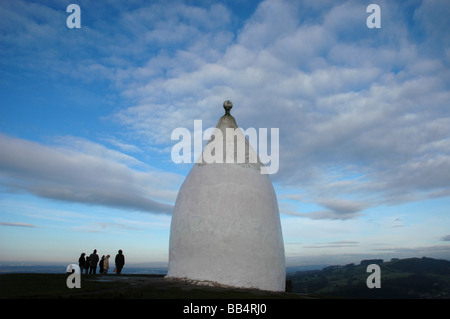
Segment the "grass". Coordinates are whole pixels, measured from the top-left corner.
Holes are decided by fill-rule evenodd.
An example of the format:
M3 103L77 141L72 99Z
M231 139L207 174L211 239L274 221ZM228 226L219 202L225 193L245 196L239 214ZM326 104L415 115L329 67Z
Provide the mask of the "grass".
M253 299L293 299L306 297L297 294L269 292L252 289L246 289L200 286L176 281L164 280L160 275L128 275L124 276L110 275L105 276L97 275L81 275L81 288L75 288L69 289L66 285L67 274L28 274L18 273L16 274L0 274L0 299L106 299Z
M85 294L94 293L103 290L107 291L110 289L119 289L126 286L126 283L116 282L98 282L94 281L98 277L89 278L81 277L81 285L82 289L69 289L66 284L67 275L63 274L5 274L0 275L0 298L54 298L75 297L79 297Z

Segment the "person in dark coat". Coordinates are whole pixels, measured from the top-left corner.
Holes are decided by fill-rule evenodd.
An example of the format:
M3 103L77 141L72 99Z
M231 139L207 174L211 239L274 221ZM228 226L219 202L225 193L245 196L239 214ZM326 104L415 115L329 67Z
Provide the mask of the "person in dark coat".
M84 264L85 274L89 274L88 273L90 267L90 263L89 256L86 256L86 259Z
M116 274L121 274L122 269L125 263L125 259L123 254L121 249L120 251L119 249L118 253L115 258Z
M89 258L90 260L90 267L89 274L96 274L96 271L97 265L99 261L99 257L95 248L92 254L91 254Z
M100 262L99 263L99 273L102 274L103 274L103 266L105 258L104 254L101 258Z
M78 260L80 269L80 273L82 273L85 267L85 253L82 253Z

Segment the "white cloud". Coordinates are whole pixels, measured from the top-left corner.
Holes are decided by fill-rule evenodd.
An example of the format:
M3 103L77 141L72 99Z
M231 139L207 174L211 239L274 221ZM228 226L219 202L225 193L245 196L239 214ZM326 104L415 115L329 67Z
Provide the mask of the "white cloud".
M27 223L14 223L4 222L0 222L0 226L5 226L22 227L36 227L35 225Z
M10 137L0 134L0 143L3 153L0 159L0 170L1 184L8 189L28 192L43 197L58 200L108 206L154 213L170 214L180 181L180 177L175 174L162 172L154 170L142 171L133 170L123 163L137 163L132 158L118 152L109 150L95 143L71 139L81 145L77 151L72 148L48 146L37 143Z
M233 12L221 4L212 4L203 8L178 2L168 5L162 2L127 10L118 10L112 25L98 21L85 26L83 37L75 39L79 50L94 48L103 33L111 36L102 40L103 47L95 50L99 55L97 60L83 59L70 62L82 77L102 76L112 81L132 106L122 108L107 118L120 124L134 136L152 147L162 149L170 157L171 131L177 127L192 128L194 119L203 119L205 126L214 126L222 113L221 105L224 100L231 99L235 106L232 112L241 127L280 127L280 170L272 178L275 183L302 193L302 199L320 204L327 200L345 200L362 205L356 210L340 210L333 206L322 205L325 209L313 213L290 211L313 218L354 218L361 215L366 208L385 203L399 203L448 195L450 160L449 144L450 120L448 110L450 74L448 66L450 54L444 50L449 37L445 14L450 6L425 0L416 8L403 9L404 4L381 1L383 27L379 30L367 30L365 5L357 1L336 2L330 1L263 1L240 30L232 30ZM81 157L90 168L100 157L109 164L102 168L141 182L150 176L129 169L142 164L134 158L85 141L77 156L91 154L95 157ZM39 189L43 196L77 198L76 194L62 194L64 189ZM108 142L131 152L132 143L125 140L110 139ZM46 40L44 29L36 25L37 38ZM90 201L83 192L78 200ZM66 155L62 160L67 164L71 159ZM56 14L48 9L44 16ZM16 41L9 33L7 41ZM21 19L16 14L8 19ZM51 64L55 70L61 64ZM33 13L25 10L28 18ZM60 172L63 178L68 172Z
M192 69L171 67L177 64L177 57L168 57L164 62L166 70L173 71L168 77L157 77L135 85L127 93L144 101L149 99L153 102L118 111L115 118L133 130L163 145L169 143L170 131L179 126L190 128L193 119L201 119L214 125L220 115L222 100L231 99L236 107L232 111L241 127L280 127L280 171L271 178L277 183L306 191L305 199L319 202L324 198L340 198L353 197L356 203L365 203L360 210L343 213L333 209L318 211L307 216L318 218L354 218L367 207L375 204L404 202L448 195L450 154L447 147L450 130L447 102L450 98L448 87L450 73L445 62L418 49L419 43L408 34L410 25L399 4L382 3L386 13L381 31L369 33L365 25L365 6L351 1L339 4L329 3L319 7L309 2L300 3L265 0L237 34L235 42L225 42L226 50L216 51L215 60L195 50L195 65ZM305 7L310 8L317 16L305 19ZM199 35L199 40L207 40L205 47L213 47L212 39ZM432 39L436 32L430 30L427 39ZM414 18L421 19L420 8ZM139 72L147 72L144 66ZM428 19L424 23L433 24Z

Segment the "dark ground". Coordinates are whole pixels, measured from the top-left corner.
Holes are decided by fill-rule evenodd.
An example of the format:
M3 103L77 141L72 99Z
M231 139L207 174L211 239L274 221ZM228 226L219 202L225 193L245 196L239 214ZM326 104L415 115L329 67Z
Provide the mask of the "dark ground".
M380 300L375 304L360 300L352 301L329 296L283 292L270 292L253 289L244 289L194 285L190 283L164 279L162 275L81 275L81 288L67 288L66 281L69 275L61 274L13 273L15 274L0 274L0 297L4 313L29 314L34 316L38 313L51 316L74 315L91 315L92 311L96 315L116 317L120 315L146 314L153 316L169 318L197 318L201 317L226 318L277 318L300 317L300 313L344 314L348 318L359 317L366 314L368 309L384 310L384 303L380 304ZM399 304L397 299L394 304L387 306L391 315L404 314L405 309L418 313L429 308L430 304L417 303ZM195 307L216 307L216 313L194 313ZM240 313L228 311L230 306L242 306ZM249 312L251 306L261 307L261 313ZM433 310L438 306L444 307L445 304L433 304ZM316 302L329 303L321 305Z
M189 283L165 279L160 275L81 275L81 288L67 288L66 281L69 275L63 274L0 274L0 298L5 299L118 299L243 299L303 299L311 297L299 294L270 292L253 289L244 289L194 285Z

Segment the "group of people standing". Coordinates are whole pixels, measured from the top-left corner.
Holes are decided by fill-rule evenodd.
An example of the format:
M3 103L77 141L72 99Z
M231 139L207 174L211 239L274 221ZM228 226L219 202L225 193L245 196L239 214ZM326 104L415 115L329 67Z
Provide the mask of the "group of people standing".
M107 274L109 269L110 262L109 261L110 255L103 255L100 260L96 249L94 249L93 253L88 256L83 252L79 258L79 265L81 273L85 272L85 274L96 274L97 265L99 265L99 274ZM123 254L122 250L119 250L115 258L115 267L114 272L117 274L121 274L122 269L125 263L125 258Z

